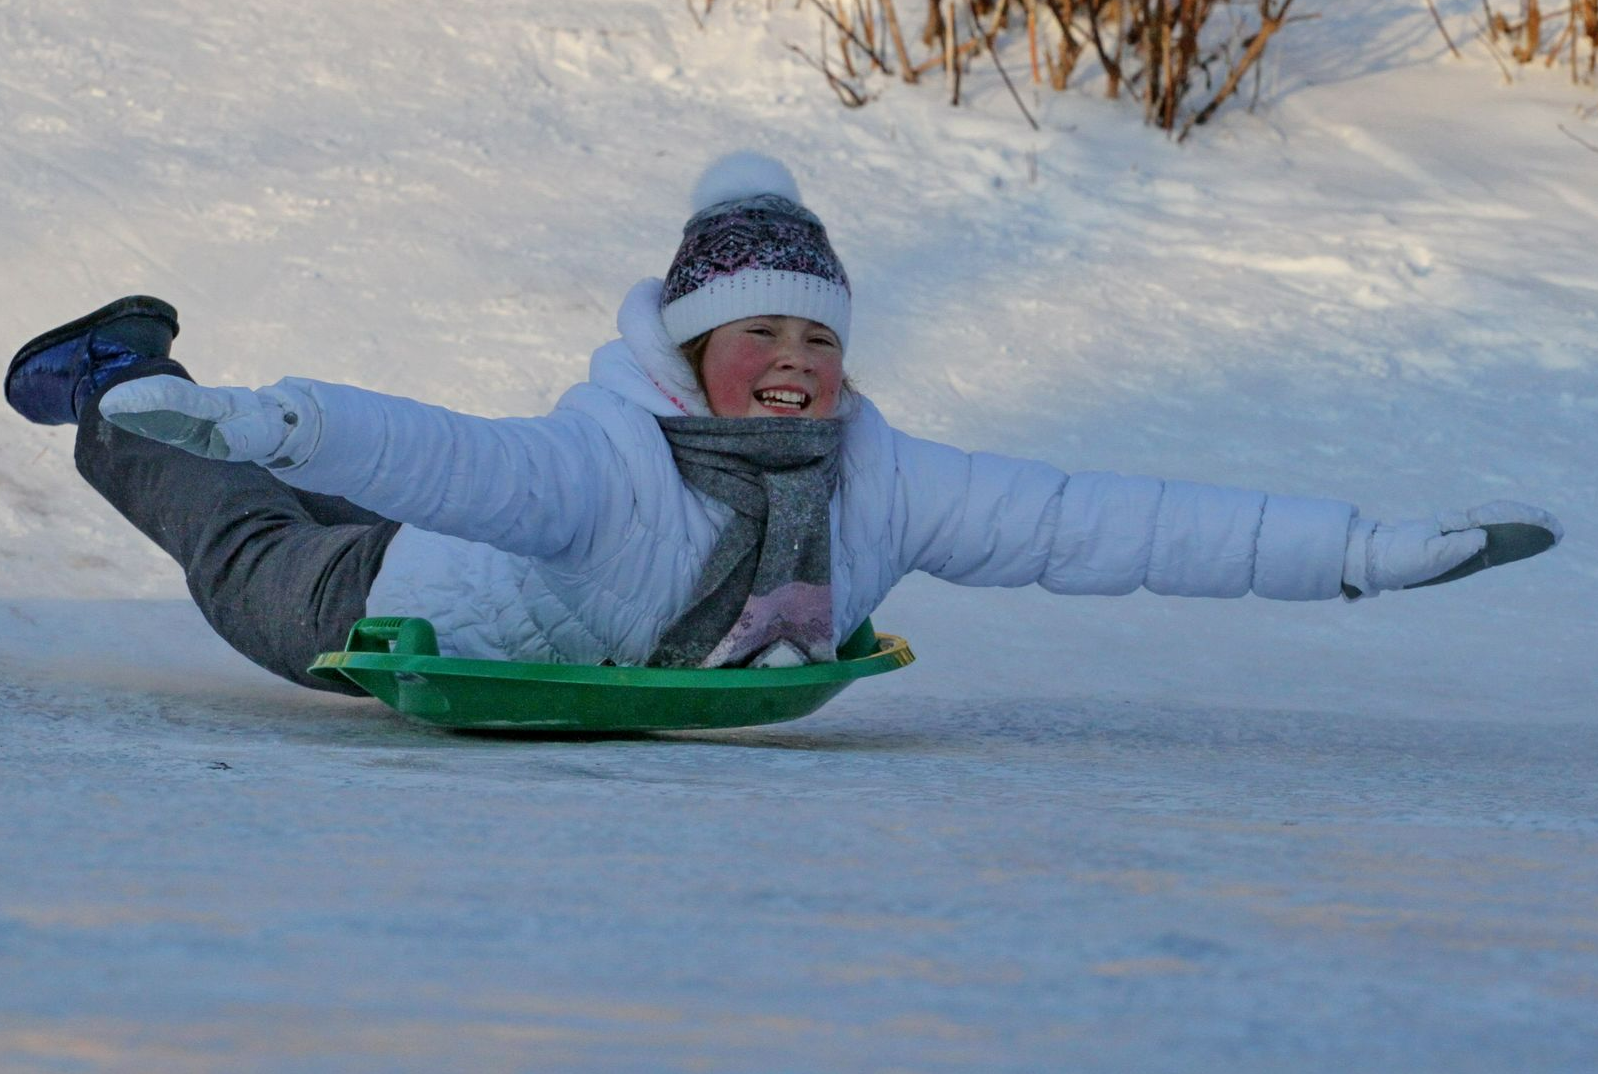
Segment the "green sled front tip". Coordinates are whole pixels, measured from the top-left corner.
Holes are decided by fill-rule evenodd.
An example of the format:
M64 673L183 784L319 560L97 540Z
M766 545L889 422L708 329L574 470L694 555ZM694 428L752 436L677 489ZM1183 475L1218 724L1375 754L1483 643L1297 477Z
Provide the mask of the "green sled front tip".
M745 727L794 720L814 712L857 679L897 670L915 661L905 639L875 632L868 619L840 648L838 662L785 668L678 669L552 664L440 657L432 623L420 618L369 618L356 623L345 650L320 655L309 672L324 679L348 680L400 712L439 726L464 730L511 730L558 733L604 733Z

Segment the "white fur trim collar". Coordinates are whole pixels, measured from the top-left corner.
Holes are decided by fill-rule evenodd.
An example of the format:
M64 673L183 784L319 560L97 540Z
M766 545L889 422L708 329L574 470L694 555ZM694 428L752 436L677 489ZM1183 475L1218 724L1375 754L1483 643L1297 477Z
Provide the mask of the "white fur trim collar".
M647 278L631 288L618 312L617 325L623 340L642 373L652 383L669 407L664 413L656 407L650 407L654 412L670 415L710 416L708 403L680 349L668 337L660 313L660 299L663 281L657 278Z

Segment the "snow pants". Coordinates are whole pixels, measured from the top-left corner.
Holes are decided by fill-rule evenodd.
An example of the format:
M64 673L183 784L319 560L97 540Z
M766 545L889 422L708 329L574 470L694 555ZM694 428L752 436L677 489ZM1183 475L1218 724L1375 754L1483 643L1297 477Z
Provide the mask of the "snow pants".
M341 650L354 622L365 615L366 598L399 525L340 498L294 490L257 465L205 459L119 429L102 418L95 397L80 417L74 457L80 474L131 523L174 558L184 571L188 589L206 620L223 639L256 664L295 683L322 690L359 695L359 689L310 677L305 671L319 652ZM161 373L189 377L178 363L167 360L138 367L138 375Z

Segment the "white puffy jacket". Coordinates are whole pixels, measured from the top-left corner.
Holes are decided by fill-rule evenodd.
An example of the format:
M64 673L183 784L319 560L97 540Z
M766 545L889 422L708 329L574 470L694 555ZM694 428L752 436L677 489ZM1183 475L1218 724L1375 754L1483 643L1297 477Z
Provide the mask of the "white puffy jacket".
M444 655L543 661L642 664L682 609L730 511L684 484L655 417L708 412L688 369L665 335L658 312L659 281L649 280L632 289L617 320L622 335L593 354L589 381L571 388L545 418L486 419L345 386L294 379L323 408L323 437L308 460L276 475L301 488L340 495L404 524L391 544L366 606L370 615L420 615L434 621ZM834 637L840 641L868 616L900 578L916 569L965 585L1014 586L1034 583L1062 594L1124 594L1141 587L1170 595L1322 600L1339 595L1351 504L1107 473L1067 474L1044 463L960 450L893 430L867 399L849 401L838 485L831 504Z

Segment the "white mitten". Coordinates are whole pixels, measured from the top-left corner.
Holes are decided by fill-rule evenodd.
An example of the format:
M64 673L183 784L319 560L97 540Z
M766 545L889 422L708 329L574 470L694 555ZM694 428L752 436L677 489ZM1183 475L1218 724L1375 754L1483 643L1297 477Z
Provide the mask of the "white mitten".
M175 446L201 457L237 462L256 462L271 468L283 468L305 461L314 450L320 437L321 414L312 397L301 389L281 384L258 390L233 387L204 388L178 376L162 375L127 380L106 392L100 402L101 415L119 428Z
M1497 501L1464 511L1444 512L1429 520L1417 520L1388 525L1355 518L1350 530L1343 572L1343 591L1351 600L1392 589L1406 589L1452 581L1486 568L1533 556L1558 543L1564 531L1552 514L1535 507L1509 501Z

